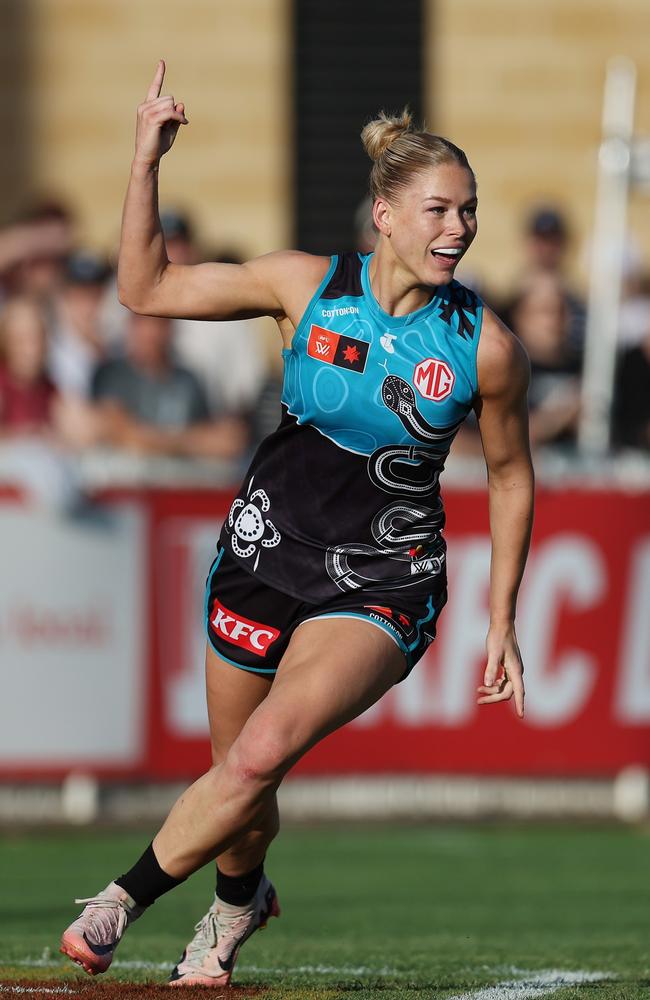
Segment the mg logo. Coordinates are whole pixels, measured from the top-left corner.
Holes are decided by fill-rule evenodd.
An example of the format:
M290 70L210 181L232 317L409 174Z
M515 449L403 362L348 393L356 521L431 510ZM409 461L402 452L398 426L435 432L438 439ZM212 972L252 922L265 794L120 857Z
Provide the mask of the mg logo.
M439 402L451 394L455 381L455 376L452 370L446 362L436 358L427 358L416 365L414 372L414 385L423 397Z

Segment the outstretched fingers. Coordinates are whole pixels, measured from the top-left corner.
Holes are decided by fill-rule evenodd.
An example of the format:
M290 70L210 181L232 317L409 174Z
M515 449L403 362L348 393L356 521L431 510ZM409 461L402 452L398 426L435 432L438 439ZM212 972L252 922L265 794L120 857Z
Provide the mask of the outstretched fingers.
M148 90L146 100L149 101L154 100L160 96L165 74L165 63L163 59L160 59L158 63L154 77Z

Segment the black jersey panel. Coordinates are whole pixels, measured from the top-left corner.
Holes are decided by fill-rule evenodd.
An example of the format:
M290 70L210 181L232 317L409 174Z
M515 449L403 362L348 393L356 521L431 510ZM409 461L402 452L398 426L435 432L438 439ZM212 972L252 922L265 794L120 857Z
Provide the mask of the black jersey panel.
M363 291L361 284L361 277L362 259L357 252L346 252L339 254L335 271L321 297L325 299L334 299L346 296L363 296Z
M391 449L391 454L366 457L340 448L314 428L300 424L284 407L282 421L277 431L260 445L249 470L242 490L234 502L221 534L221 544L249 571L271 585L302 600L316 602L342 591L430 587L431 578L444 573L445 546L441 534L445 519L439 493L437 460L413 447Z

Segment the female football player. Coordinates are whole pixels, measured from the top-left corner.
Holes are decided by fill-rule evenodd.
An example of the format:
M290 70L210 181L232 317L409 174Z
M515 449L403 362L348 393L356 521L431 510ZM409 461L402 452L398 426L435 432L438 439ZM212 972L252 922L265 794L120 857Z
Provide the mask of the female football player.
M492 705L514 698L517 715L524 716L522 665L515 632L515 605L532 527L533 479L527 432L528 359L518 342L474 294L454 280L454 271L476 236L477 183L464 153L450 141L414 128L407 113L392 119L382 114L363 129L362 141L373 163L370 187L378 239L375 253L319 256L290 251L272 253L241 265L213 264L182 266L169 263L159 220L157 186L160 161L186 121L184 104L161 94L165 68L162 60L137 118L136 148L125 202L119 263L120 299L136 313L221 320L267 315L275 318L284 346L285 373L280 426L260 445L224 525L207 585L207 694L214 763L176 802L158 834L135 865L92 899L62 937L62 950L91 974L107 970L124 929L161 895L216 858L217 895L171 975L173 985L227 985L242 943L279 910L276 891L262 869L267 848L279 830L276 790L295 762L318 741L364 711L410 671L434 637L437 620L446 599L444 519L438 479L456 431L471 409L476 412L488 471L492 549L487 666L477 702Z

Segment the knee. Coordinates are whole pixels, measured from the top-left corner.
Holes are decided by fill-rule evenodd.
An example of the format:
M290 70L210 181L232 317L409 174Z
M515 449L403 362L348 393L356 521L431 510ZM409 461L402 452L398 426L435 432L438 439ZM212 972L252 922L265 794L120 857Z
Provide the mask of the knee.
M289 754L287 747L279 734L263 727L256 727L253 732L241 735L232 746L227 756L225 763L239 784L267 787L278 785L287 770Z

